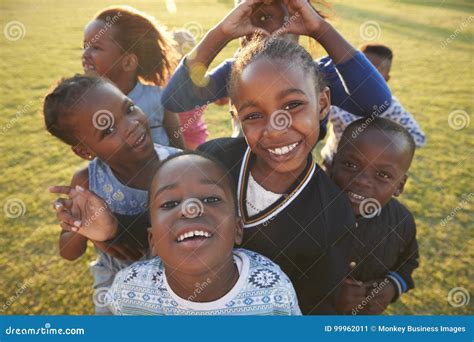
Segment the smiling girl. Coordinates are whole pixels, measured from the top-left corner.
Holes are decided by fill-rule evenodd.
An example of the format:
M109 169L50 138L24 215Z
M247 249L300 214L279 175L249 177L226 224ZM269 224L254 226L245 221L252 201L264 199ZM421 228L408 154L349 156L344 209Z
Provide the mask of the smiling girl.
M177 62L177 53L172 46L172 42L164 28L158 25L152 17L129 6L107 8L98 13L91 22L87 24L84 30L84 36L82 60L83 67L85 74L95 74L109 78L117 87L140 107L146 115L149 121L153 142L163 145L171 145L182 148L183 143L180 135L173 134L179 126L179 120L176 114L170 111L165 111L161 103L162 86L164 86Z
M103 199L106 204L94 212L94 217L82 220L78 218L80 213L86 213L86 209L70 208L66 202L57 202L55 206L61 221L62 230L59 241L60 256L68 260L74 260L85 254L88 239L97 247L98 259L90 266L94 277L94 289L109 287L117 271L131 263L130 255L139 257L146 250L147 246L134 246L129 254L128 251L115 252L115 257L109 255L111 247L104 242L115 236L104 229L93 229L91 224L98 213L108 208L115 213L125 215L139 215L148 209L148 188L159 161L178 151L174 148L158 145L154 145L146 116L133 102L111 83L102 78L83 76L75 76L62 81L45 97L43 111L46 128L52 134L71 147L72 151L81 158L89 161L88 166L76 172L71 181L71 188L88 189ZM96 305L96 313L105 314L109 313L105 307ZM75 216L76 219L67 223L64 217ZM61 193L63 189L53 187L52 192Z
M354 218L349 201L314 161L311 153L318 139L320 119L326 115L330 105L330 94L322 79L322 74L307 51L293 41L282 39L267 40L258 40L250 43L239 55L232 69L229 92L243 130L244 138L229 138L217 139L200 146L199 149L216 157L226 166L233 177L237 190L239 211L244 223L244 234L243 247L261 253L279 265L289 277L295 288L303 314L335 314L335 301L339 285L348 271L351 241L350 231Z

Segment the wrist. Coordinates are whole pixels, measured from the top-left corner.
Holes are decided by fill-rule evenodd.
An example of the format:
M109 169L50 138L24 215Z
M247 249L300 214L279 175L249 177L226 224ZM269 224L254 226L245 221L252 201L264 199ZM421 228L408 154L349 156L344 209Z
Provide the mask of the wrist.
M324 20L323 19L316 29L311 32L310 33L310 37L311 37L317 41L322 45L323 45L322 41L331 33L335 30L331 24Z
M210 38L220 46L224 46L232 40L236 38L236 37L231 36L233 35L227 33L224 27L223 22L220 22L210 29L206 35Z

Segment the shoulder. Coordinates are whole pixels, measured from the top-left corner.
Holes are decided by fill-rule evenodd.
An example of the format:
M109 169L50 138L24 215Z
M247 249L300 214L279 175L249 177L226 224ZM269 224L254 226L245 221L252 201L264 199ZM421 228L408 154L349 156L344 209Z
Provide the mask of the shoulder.
M405 205L400 202L395 198L391 198L389 202L383 207L382 212L385 219L389 221L391 225L396 227L397 230L402 231L415 231L416 225L414 217L410 211Z
M86 189L90 188L89 187L89 171L88 167L81 169L74 174L71 180L71 187L76 187L74 186L78 185Z
M208 152L221 151L225 152L238 150L245 151L248 146L244 138L218 138L206 142L200 145L198 148L201 152Z
M278 265L268 258L256 252L245 249L235 249L234 252L237 255L246 257L249 261L249 280L254 286L261 287L272 287L280 284L285 286L292 283L287 276Z
M228 162L233 166L238 161L242 159L248 147L248 146L244 138L220 138L211 140L199 146L198 150L202 152L210 155L216 158L227 166Z

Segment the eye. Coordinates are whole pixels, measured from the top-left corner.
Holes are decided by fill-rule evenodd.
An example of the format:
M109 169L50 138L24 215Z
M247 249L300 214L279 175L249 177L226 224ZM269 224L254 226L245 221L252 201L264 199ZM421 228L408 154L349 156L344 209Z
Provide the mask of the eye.
M379 171L377 174L378 176L383 178L388 179L390 178L390 175L387 173L383 171Z
M342 164L347 167L352 169L356 169L357 167L356 165L350 162L347 161Z
M264 22L272 18L272 16L268 14L263 14L259 17L259 21L262 22Z
M217 197L213 196L208 196L210 197L207 197L202 200L204 204L205 203L215 203L221 201L221 199Z
M283 109L286 110L290 110L298 107L303 104L302 103L297 101L293 101L295 102L291 102L285 105Z
M255 112L253 113L251 113L245 116L243 120L245 121L249 120L253 120L258 119L262 117L261 113Z
M135 109L135 105L132 103L131 102L127 108L126 113L128 114L132 113Z
M105 136L110 135L115 132L115 128L112 126L108 127L103 130L103 135Z
M167 209L171 209L179 205L179 202L177 201L166 201L168 202L164 202L160 207L160 208Z

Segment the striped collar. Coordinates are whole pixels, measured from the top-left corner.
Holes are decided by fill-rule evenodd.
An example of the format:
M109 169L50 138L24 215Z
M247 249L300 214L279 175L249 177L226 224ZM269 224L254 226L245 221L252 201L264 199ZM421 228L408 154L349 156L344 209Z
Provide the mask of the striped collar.
M238 193L237 193L239 208L239 213L244 222L244 228L249 228L254 227L271 220L275 217L295 200L301 192L311 180L316 168L316 167L311 154L309 154L307 164L303 172L299 175L286 194L263 211L253 216L249 217L247 211L246 200L248 183L251 163L254 159L250 148L247 147L240 169L238 184Z

